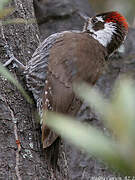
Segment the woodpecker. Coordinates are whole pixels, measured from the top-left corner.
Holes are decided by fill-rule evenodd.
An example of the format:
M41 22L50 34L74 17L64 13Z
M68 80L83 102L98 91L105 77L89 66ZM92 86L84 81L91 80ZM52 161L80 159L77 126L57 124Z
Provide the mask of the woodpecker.
M41 43L34 53L31 59L28 63L25 69L26 79L28 88L32 91L34 98L36 102L38 111L40 115L41 120L42 138L43 148L47 148L57 139L58 135L50 129L43 120L43 112L52 111L58 112L70 115L74 117L79 110L82 103L75 95L73 88L73 83L77 81L85 81L93 86L105 68L106 62L109 56L116 50L117 50L124 41L128 31L128 24L123 16L119 12L113 11L109 12L98 14L92 17L84 17L85 23L84 27L82 31L65 31L51 35Z

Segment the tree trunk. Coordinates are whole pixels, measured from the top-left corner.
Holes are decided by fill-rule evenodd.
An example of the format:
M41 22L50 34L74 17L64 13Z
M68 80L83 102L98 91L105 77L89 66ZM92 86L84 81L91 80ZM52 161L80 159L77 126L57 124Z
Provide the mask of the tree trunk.
M4 78L0 76L0 157L0 179L25 180L47 180L51 179L66 180L87 180L94 179L98 176L104 177L109 176L113 176L113 173L108 170L108 167L105 166L93 157L89 157L82 152L73 147L73 145L66 144L62 142L59 146L59 156L58 161L59 169L53 170L49 167L49 164L47 154L43 151L41 143L41 132L40 127L37 121L34 104L30 105L16 88L12 85ZM12 0L12 2L9 6L15 7L13 13L5 19L22 18L26 20L31 19L31 23L19 24L21 23L0 26L0 60L3 64L13 55L24 64L28 62L39 43L40 39L37 24L32 22L35 17L33 7L33 0ZM83 22L76 13L77 10L84 12L88 15L93 15L94 13L89 6L88 0L34 0L34 5L42 40L52 33L72 29L82 30ZM131 28L125 45L125 50L124 55L113 59L108 69L98 81L97 85L107 97L110 94L113 83L120 73L131 72L134 74L135 63L133 63L134 59L135 43L134 45L135 34L135 30ZM101 122L90 110L85 104L83 106L79 114L79 118L87 122L104 130L104 127ZM27 90L24 75L17 69L13 69L11 64L8 69L13 73L15 78L21 83L23 87ZM28 92L31 97L33 96ZM69 168L67 165L68 162Z
M34 0L35 13L38 20L39 29L41 34L41 40L45 39L48 36L53 33L72 29L73 30L82 30L84 22L78 15L77 10L90 16L92 16L96 13L91 9L89 1L90 0ZM103 93L108 98L112 90L113 85L118 76L122 73L129 73L135 75L135 70L134 72L135 66L134 60L135 54L135 29L131 28L130 27L127 39L124 46L125 46L122 53L117 53L110 59L108 68L106 70L100 78L96 84L96 85ZM107 166L100 161L93 157L89 157L81 151L76 148L68 143L66 145L66 153L68 165L69 176L69 180L90 180L103 179L106 177L111 177L116 176L115 172L110 171ZM103 124L101 119L93 113L89 107L84 103L78 115L78 119L86 123L88 123L101 129L103 132L106 131ZM100 9L100 2L98 2L99 7ZM102 10L99 11L102 12Z
M61 143L60 148L59 164L60 164L59 170L53 170L49 167L48 158L44 155L46 155L42 149L41 142L41 131L36 119L35 106L34 104L30 105L16 88L12 85L4 78L0 76L0 140L0 179L24 180L35 179L46 179L44 180L55 179L56 176L58 180L59 179L68 179L67 166L65 157L64 152L64 147ZM37 24L32 22L35 17L33 7L33 0L13 0L9 5L9 7L14 7L13 13L9 15L6 19L7 20L14 18L22 18L25 20L31 20L27 23L14 23L0 26L0 55L1 53L0 61L4 63L12 56L14 56L25 65L28 62L39 43L39 33ZM19 81L26 90L26 85L24 77L20 71L12 68L12 65L9 66L10 71L14 74L15 79Z

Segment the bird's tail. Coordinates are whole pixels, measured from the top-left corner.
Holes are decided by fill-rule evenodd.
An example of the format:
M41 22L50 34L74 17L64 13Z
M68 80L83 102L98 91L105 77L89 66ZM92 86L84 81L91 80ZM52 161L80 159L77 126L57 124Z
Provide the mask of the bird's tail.
M59 155L59 151L60 141L61 141L59 136L54 142L53 144L46 148L44 150L46 158L47 158L48 166L54 170L54 172L56 172L56 168L59 172L58 159Z

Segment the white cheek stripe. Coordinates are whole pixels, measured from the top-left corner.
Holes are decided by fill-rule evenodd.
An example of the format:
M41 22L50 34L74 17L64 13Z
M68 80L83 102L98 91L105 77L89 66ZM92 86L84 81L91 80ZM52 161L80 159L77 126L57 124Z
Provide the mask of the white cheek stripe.
M99 43L101 43L104 47L108 47L106 46L111 42L113 34L115 33L116 35L116 28L114 23L110 22L111 23L105 23L104 27L105 28L97 31L95 31L90 24L88 27L88 29L90 32L94 32L93 33L91 36L95 39L99 41Z

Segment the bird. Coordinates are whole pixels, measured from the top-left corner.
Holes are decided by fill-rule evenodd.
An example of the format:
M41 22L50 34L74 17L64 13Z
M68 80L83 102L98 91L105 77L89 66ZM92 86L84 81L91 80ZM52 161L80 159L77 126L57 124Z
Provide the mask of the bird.
M58 32L51 35L42 42L35 51L30 60L26 66L24 72L26 76L26 80L28 88L33 94L37 107L40 116L40 120L42 133L42 140L43 148L47 148L53 144L59 136L51 129L46 125L46 119L43 120L43 114L49 111L53 111L74 116L76 115L82 105L82 101L75 95L73 88L73 83L76 82L83 81L89 83L90 85L94 85L104 70L110 55L119 48L124 41L128 32L128 23L123 15L116 11L112 11L110 12L100 13L92 17L85 16L81 15L84 19L85 23L82 31L73 30L67 31ZM44 117L47 118L47 115Z

